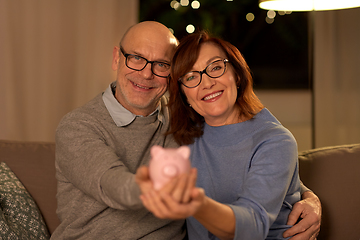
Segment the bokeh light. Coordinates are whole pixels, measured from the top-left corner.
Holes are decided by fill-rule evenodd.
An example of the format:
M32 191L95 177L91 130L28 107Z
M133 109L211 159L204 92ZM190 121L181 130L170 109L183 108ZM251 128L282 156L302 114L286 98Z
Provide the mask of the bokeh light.
M191 6L193 9L197 9L200 8L200 2L195 0L195 2L194 0L191 4Z
M266 17L265 21L269 24L272 24L274 22L274 18L272 18Z
M180 3L178 1L174 0L170 2L170 6L174 9L176 10L180 7Z
M187 24L186 31L189 33L193 33L195 31L195 27L191 24L189 24L188 26Z
M272 10L269 10L267 13L267 17L272 19L275 18L276 14L276 12Z
M255 18L254 14L252 13L248 13L246 16L247 21L252 22Z
M188 6L189 4L189 0L181 0L180 2L181 6Z

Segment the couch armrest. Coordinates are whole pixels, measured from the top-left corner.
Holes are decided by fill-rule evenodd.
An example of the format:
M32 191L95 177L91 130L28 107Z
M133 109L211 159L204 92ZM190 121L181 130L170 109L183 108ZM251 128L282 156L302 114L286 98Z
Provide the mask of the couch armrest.
M55 176L55 143L29 142L21 142L0 140L0 161L6 163L18 178L28 191L38 206L43 216L49 230L50 234L53 232L60 222L56 214L57 201L56 203L57 182Z
M299 153L300 177L304 184L312 190L320 199L322 203L323 215L321 229L318 239L325 239L329 240L336 239L359 239L360 235L360 213L359 209L360 203L360 144L347 145L328 147L315 149Z

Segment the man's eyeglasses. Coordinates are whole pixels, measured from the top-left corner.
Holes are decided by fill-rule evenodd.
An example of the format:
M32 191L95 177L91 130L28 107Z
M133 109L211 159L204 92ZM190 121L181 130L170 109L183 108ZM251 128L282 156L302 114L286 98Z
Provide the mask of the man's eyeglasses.
M180 76L179 80L185 87L190 88L194 88L198 86L201 82L202 78L202 76L204 73L211 78L216 78L222 76L225 72L226 68L226 64L229 62L227 58L222 60L217 60L211 63L202 71L192 71L187 73L181 77Z
M133 70L140 71L144 69L147 65L149 62L151 65L151 69L153 74L157 76L167 78L170 74L170 64L164 62L156 61L149 61L145 58L137 55L125 53L122 47L120 45L120 50L126 59L125 63L127 67Z

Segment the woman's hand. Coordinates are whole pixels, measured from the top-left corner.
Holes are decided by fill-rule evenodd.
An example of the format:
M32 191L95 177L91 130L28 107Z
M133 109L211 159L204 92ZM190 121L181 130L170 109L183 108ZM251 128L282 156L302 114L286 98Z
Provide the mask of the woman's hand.
M141 166L137 171L135 179L140 188L142 194L140 198L147 209L159 218L176 219L183 219L194 214L198 208L205 195L203 190L195 187L197 176L197 171L194 167L189 174L183 174L172 179L161 189L158 191L154 190L152 182L149 175L149 169L145 166Z
M188 203L191 199L191 194L193 190L196 186L197 174L197 170L196 168L192 168L189 174L183 174L179 176L176 177L168 182L159 192L163 194L167 194L171 196L174 200L180 203Z
M185 203L190 201L190 195L193 188L195 188L197 177L197 169L191 169L189 174L185 174L176 177L170 180L160 191L167 193L172 196L175 201L181 202ZM135 176L135 180L139 187L143 195L147 193L152 190L154 191L153 184L150 178L149 172L149 168L146 166L142 166L138 168Z
M145 207L157 217L163 219L184 219L195 214L203 204L205 198L205 194L202 188L193 188L190 192L189 197L186 201L178 201L171 195L166 191L159 190L158 192L154 190L140 196L141 199ZM181 182L182 175L178 181ZM174 194L177 191L173 191ZM180 195L176 196L179 197Z

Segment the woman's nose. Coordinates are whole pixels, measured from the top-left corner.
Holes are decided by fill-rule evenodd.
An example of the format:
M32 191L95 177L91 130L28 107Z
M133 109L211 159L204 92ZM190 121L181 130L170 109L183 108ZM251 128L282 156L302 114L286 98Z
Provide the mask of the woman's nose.
M204 88L210 88L214 85L216 84L216 79L214 78L212 78L205 74L203 74L202 77L201 86Z

